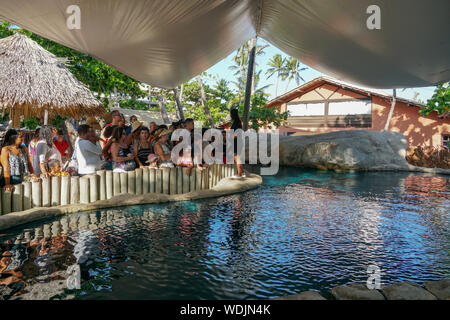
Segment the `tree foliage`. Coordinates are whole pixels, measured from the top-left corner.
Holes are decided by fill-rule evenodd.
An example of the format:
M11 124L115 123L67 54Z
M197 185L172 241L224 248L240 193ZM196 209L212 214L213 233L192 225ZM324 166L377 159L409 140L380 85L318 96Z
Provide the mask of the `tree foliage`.
M428 116L431 112L436 111L440 115L450 116L450 107L449 109L450 102L450 83L448 82L436 87L435 91L432 97L428 101L426 107L422 108L419 112L423 115Z

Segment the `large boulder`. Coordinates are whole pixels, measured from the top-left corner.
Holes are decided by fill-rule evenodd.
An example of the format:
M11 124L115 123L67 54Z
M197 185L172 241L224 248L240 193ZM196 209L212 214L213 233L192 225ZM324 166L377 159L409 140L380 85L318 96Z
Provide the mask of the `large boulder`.
M331 292L334 297L338 300L385 300L384 296L376 289L372 290L368 289L365 284L352 284L348 285L339 286L332 288Z
M423 288L419 285L408 281L403 282L394 284L384 288L381 290L388 300L437 300L436 296L431 293Z
M444 280L434 281L426 281L423 286L440 300L450 300L450 279L442 279Z
M293 295L280 297L275 299L276 300L327 300L322 296L318 293L318 292L310 290L310 291L301 292L301 293Z
M322 169L347 170L408 170L409 166L405 158L407 146L407 140L402 134L394 132L381 132L365 130L351 130L347 131L339 131L313 135L280 137L280 144L279 148L280 156L280 165L312 167Z

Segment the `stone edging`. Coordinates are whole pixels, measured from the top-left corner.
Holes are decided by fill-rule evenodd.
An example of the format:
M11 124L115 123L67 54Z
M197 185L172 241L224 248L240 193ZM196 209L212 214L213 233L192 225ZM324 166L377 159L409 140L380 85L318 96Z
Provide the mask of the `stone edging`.
M216 197L247 191L262 185L262 177L258 175L247 173L246 178L238 178L230 177L220 180L216 186L211 189L194 191L184 194L170 195L154 193L149 193L141 195L123 194L107 200L102 200L85 204L74 204L52 207L44 207L34 208L18 212L14 212L0 216L0 231L45 218L84 211L88 211L114 207L144 204L160 203L176 201L186 201Z
M366 285L361 283L338 286L331 289L331 293L334 299L339 300L450 300L450 279L444 279L437 281L425 281L424 286L408 281L391 284L392 285L382 287L380 290L369 290ZM294 295L286 296L275 299L276 300L328 300L317 292L311 290Z

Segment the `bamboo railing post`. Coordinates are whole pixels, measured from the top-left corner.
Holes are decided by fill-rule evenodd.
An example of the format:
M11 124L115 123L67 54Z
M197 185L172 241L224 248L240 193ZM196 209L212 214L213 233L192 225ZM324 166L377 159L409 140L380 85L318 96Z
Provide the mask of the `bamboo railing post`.
M106 192L106 199L111 199L114 195L114 190L113 192L114 185L113 176L113 172L109 170L105 173Z
M128 176L127 172L121 172L120 175L120 192L121 194L125 194L128 193Z
M29 182L23 182L23 210L27 210L31 208L32 206L32 201L31 186L31 182L27 181Z
M162 168L160 169L156 169L155 176L155 192L158 193L162 193Z
M91 174L93 175L89 175L89 202L94 202L98 200L99 200L99 176L96 174Z
M156 173L157 169L153 168L150 168L149 171L149 192L151 193L155 193L156 187Z
M3 188L2 188L1 192L2 204L2 214L4 215L10 213L12 208L11 207L12 191L8 191Z
M98 179L99 181L99 200L103 200L107 199L106 188L106 174L105 170L100 170L96 172L99 177Z
M169 186L170 194L172 195L177 194L177 169L175 166L174 168L170 168L170 188Z
M121 180L120 173L116 172L113 172L113 196L116 196L121 194Z
M22 184L18 184L14 186L14 188L12 196L12 212L16 212L23 211L23 186Z
M80 195L80 203L85 204L89 203L90 199L90 181L89 176L84 176L79 179L80 187L79 185Z
M197 190L196 189L196 176L194 168L191 168L191 171L189 177L189 192Z
M61 195L60 194L61 189L60 182L60 178L56 176L52 176L54 177L51 177L51 206L59 206L60 202ZM44 190L43 188L43 192L44 194Z
M143 182L142 184L143 178L143 169L141 168L137 168L135 171L135 194L140 195L143 193Z
M201 190L209 189L208 188L208 170L207 168L203 168L201 171L202 177Z
M149 193L149 169L148 167L144 167L142 171L142 193L144 194Z
M194 169L196 182L195 183L195 190L201 190L202 186L202 170L200 168L196 168Z
M165 194L169 194L170 182L170 168L162 168L162 174L161 172L162 178L161 180L162 184L162 193Z
M136 176L135 171L128 171L127 173L128 177L128 181L127 192L129 194L136 194Z
M66 205L70 203L70 176L62 176L61 179L61 197L60 204L62 205Z
M36 181L33 181L32 184L32 207L42 207L42 185L40 180Z
M178 194L182 194L183 192L183 168L181 167L176 167L177 175L177 189L176 193Z
M74 176L70 177L70 183L71 185L70 190L70 204L76 204L80 203L80 178L77 176Z
M52 195L51 180L52 182L51 177L47 177L49 178L42 178L41 186L42 190L42 206L45 207L50 207L52 202L51 197Z
M187 172L187 170L188 168L183 167L182 170L183 174L182 181L183 182L182 193L187 193L191 190L189 190L190 186L190 176Z

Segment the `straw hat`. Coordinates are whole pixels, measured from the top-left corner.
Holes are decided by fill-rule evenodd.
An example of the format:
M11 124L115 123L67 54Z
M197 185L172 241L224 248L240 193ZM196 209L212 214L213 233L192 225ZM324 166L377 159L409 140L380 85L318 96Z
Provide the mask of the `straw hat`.
M112 117L111 113L105 113L103 117L104 121L108 124L112 122Z
M156 136L157 141L159 139L163 136L168 134L172 132L171 130L166 129L162 129L162 131L160 131Z
M93 129L100 130L102 129L100 125L96 119L95 117L88 117L86 120L86 124L93 128Z
M137 121L136 121L132 123L132 128L131 132L133 133L134 132L138 129L143 125L143 122Z

